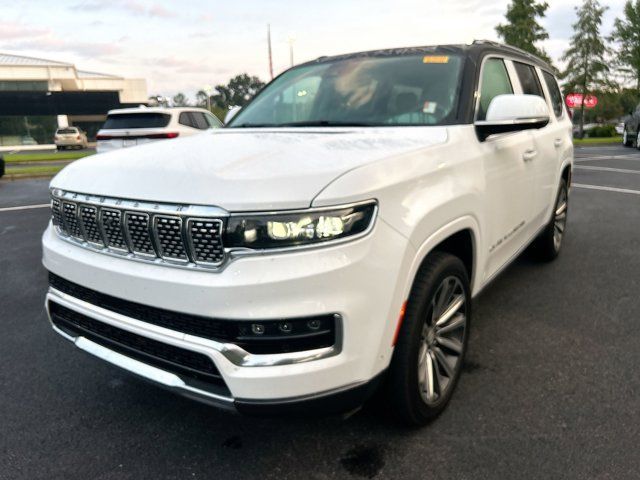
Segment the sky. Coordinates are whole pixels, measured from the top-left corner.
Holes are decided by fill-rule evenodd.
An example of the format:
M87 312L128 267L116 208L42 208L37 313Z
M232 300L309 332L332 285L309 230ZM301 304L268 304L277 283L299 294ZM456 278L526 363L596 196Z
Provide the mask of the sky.
M73 63L80 69L146 79L150 94L172 95L182 91L191 99L204 86L224 83L234 75L245 72L268 81L267 24L271 25L274 70L276 74L289 67L289 39L293 39L294 63L300 63L320 56L383 48L469 42L475 39L498 40L494 27L503 20L509 0L325 0L314 2L299 0L184 0L180 1L144 0L0 0L0 52L44 58ZM549 8L541 24L549 31L550 39L541 44L557 63L567 46L575 19L574 7L582 0L548 0ZM609 7L605 15L602 32L608 36L616 17L621 15L625 0L600 0Z

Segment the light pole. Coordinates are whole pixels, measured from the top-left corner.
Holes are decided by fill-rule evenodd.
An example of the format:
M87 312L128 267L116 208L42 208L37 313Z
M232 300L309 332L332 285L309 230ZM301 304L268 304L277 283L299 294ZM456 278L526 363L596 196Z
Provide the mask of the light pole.
M290 66L293 67L294 65L294 59L293 46L296 40L296 39L293 35L289 35L287 41L289 44L290 62Z
M212 91L212 87L209 85L205 85L203 88L203 90L206 94L206 106L208 111L211 111L211 107L210 96Z

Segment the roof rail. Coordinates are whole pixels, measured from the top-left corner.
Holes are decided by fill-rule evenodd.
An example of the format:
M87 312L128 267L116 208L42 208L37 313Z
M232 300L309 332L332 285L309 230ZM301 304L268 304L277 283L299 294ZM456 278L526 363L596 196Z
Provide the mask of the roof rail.
M475 45L480 45L484 44L498 47L513 51L530 58L546 63L544 60L524 50L514 46L494 41L490 40L480 39L478 40L474 40L473 43Z

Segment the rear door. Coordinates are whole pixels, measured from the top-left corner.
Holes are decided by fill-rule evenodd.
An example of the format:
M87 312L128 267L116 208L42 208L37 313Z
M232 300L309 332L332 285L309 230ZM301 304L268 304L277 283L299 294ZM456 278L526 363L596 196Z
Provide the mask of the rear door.
M531 178L532 186L534 190L532 199L533 217L533 225L539 227L547 221L551 199L554 195L557 188L556 181L556 176L558 156L558 150L566 140L562 136L558 130L558 124L553 116L549 102L542 85L543 79L539 77L536 67L526 63L515 61L513 63L521 88L521 94L538 96L544 99L549 107L550 122L545 128L528 131L534 141L534 149L535 153L529 161L532 173ZM556 147L556 141L560 142Z
M544 181L541 190L541 207L546 213L543 223L549 219L551 212L552 205L555 205L562 165L566 159L572 158L573 154L572 122L569 117L565 107L563 98L555 76L550 72L537 68L537 72L543 86L550 110L551 121L547 127L540 132L548 137L544 139L546 148L549 152L549 158L541 161L539 167L546 169L539 175Z
M514 256L528 238L532 213L531 202L533 187L531 167L526 159L534 149L533 137L526 131L492 135L479 145L482 157L485 180L485 245L487 245L488 262L485 274L485 279L491 276ZM476 116L476 120L484 120L491 100L497 95L519 93L515 88L514 73L510 64L500 57L489 57L484 60L481 69Z

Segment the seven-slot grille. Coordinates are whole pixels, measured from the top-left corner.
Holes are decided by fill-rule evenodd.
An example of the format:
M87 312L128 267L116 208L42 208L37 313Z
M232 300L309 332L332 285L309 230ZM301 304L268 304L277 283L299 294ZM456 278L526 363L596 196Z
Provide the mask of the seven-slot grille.
M104 205L92 198L85 204L82 199L87 197L71 194L72 200L53 196L51 203L53 224L61 235L83 242L87 246L121 254L129 254L140 259L152 261L162 259L174 264L194 264L205 267L217 267L223 262L225 255L222 240L223 221L218 218L193 218L177 213L186 207L177 207L175 215L165 213L161 206L151 206L140 208L138 203L113 200ZM162 213L155 213L154 210L163 210Z

